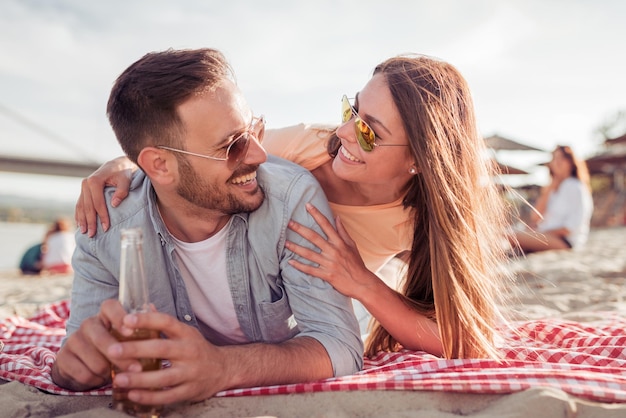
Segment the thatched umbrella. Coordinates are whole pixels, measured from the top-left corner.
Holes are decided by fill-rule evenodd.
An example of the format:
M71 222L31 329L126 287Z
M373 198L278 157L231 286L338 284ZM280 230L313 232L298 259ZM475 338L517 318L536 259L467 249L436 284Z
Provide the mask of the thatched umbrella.
M545 152L544 150L520 143L510 139L502 137L498 135L493 135L485 139L485 142L488 147L496 151L502 150L523 151L536 151Z
M534 151L545 152L544 150L520 143L516 141L500 136L496 134L484 139L486 146L493 151L495 159L501 175L526 175L531 173L524 170L511 166L505 164L499 161L498 155L499 151Z
M518 168L512 166L506 165L497 161L496 161L500 174L505 175L525 175L529 174L528 172Z

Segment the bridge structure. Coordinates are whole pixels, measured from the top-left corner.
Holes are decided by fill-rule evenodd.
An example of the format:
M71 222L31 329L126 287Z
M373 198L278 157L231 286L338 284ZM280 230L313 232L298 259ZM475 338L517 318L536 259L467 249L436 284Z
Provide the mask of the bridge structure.
M39 137L53 143L58 146L81 156L81 161L76 161L14 156L7 155L0 150L0 172L8 172L47 175L75 177L86 177L98 168L101 164L81 150L77 149L76 145L72 143L62 136L52 131L47 127L31 119L0 103L0 115L9 119L10 123L14 123L30 131Z
M0 172L8 172L49 175L61 176L78 177L83 178L88 176L99 167L100 163L88 162L79 162L52 160L27 158L11 156L4 156L0 155Z

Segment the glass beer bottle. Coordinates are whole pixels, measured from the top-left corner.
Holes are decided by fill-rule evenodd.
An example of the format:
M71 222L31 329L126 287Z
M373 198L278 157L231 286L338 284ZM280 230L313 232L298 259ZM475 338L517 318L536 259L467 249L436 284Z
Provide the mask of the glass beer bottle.
M144 271L142 245L142 231L138 228L121 230L121 252L119 286L119 301L128 313L137 313L148 312L150 308L148 287ZM138 417L159 417L162 406L136 404L127 398L127 389L118 388L113 385L113 408ZM137 328L131 336L123 336L113 329L111 333L119 342L134 340L154 339L159 337L158 331ZM139 359L142 366L143 371L157 370L161 368L161 360L152 358ZM113 364L111 371L112 378L121 371Z

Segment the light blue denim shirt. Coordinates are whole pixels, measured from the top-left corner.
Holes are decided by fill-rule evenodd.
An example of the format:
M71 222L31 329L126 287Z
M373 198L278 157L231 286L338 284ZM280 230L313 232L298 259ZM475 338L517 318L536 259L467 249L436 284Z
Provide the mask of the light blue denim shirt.
M324 346L332 362L335 376L351 374L361 369L363 364L363 345L350 300L322 280L302 273L289 265L288 260L298 257L284 247L286 239L311 248L315 248L286 226L291 218L321 233L320 229L305 209L305 203L310 202L332 220L332 215L323 191L315 179L307 170L285 160L270 156L258 169L257 180L265 192L265 200L259 209L253 212L234 215L228 226L227 251L227 277L237 317L243 332L250 342L278 343L294 337L308 336L317 340ZM111 208L110 201L113 190L108 188L105 193L111 222L110 230L106 233L101 230L92 239L81 233L76 234L77 245L72 262L75 273L72 291L70 317L66 326L68 336L77 329L83 320L96 314L103 299L118 298L118 282L120 262L120 233L122 228L141 227L144 235L143 245L146 275L150 284L150 299L158 311L170 314L187 324L199 328L207 340L224 345L224 340L199 325L193 312L186 288L174 258L174 244L157 210L155 193L148 178L139 170L133 178L129 195L118 208Z

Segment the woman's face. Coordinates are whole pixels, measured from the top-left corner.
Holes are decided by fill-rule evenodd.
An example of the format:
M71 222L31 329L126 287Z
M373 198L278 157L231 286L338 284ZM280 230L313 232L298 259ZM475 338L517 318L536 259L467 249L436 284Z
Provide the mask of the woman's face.
M551 162L549 164L549 168L554 178L563 179L571 176L573 166L572 164L559 147L553 153Z
M341 141L341 146L333 162L333 170L336 175L344 180L364 184L394 187L399 190L403 189L412 177L408 169L415 166L408 146L376 146L371 152L367 152L362 149L357 140L354 117L337 128L337 135ZM409 141L402 122L400 114L396 107L383 74L376 74L358 94L353 104L360 118L364 120L376 134L376 143L382 145L391 144L408 145Z

